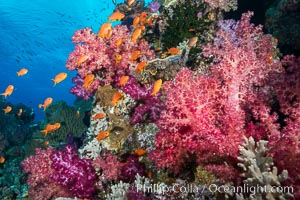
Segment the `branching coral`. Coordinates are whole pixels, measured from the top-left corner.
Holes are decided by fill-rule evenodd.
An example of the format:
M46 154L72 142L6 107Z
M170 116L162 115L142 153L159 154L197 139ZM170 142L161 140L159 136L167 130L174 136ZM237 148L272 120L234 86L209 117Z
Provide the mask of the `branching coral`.
M263 188L258 192L251 193L248 199L287 199L293 196L286 191L275 190L275 187L281 186L282 182L287 179L288 175L288 170L283 170L281 174L278 174L278 169L274 166L273 159L267 155L269 150L267 147L267 141L260 140L260 141L255 143L254 139L251 137L248 139L245 138L245 143L239 147L240 154L241 154L238 158L240 162L238 165L243 168L244 173L241 173L242 177L246 178L243 182L249 187ZM244 199L243 194L237 194L237 199Z

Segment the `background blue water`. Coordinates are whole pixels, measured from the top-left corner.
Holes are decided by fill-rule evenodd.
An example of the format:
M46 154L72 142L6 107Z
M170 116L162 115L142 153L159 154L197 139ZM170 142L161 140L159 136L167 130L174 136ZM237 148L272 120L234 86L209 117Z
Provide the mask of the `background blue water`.
M15 90L11 96L7 97L7 101L14 103L23 103L28 106L33 108L36 114L36 120L41 120L44 116L43 112L38 108L38 104L43 102L48 97L52 97L54 101L60 100L64 100L71 106L76 97L68 92L73 85L71 79L77 73L74 71L68 71L65 66L68 55L73 50L74 46L71 40L74 31L86 27L91 27L95 33L98 31L102 23L106 22L109 15L113 12L114 6L112 1L98 0L33 0L0 0L0 94L4 91L9 84L15 85ZM60 72L68 72L68 78L64 81L54 87L51 79ZM16 72L25 66L29 71L27 75L20 77L17 76ZM118 4L124 1L117 1Z

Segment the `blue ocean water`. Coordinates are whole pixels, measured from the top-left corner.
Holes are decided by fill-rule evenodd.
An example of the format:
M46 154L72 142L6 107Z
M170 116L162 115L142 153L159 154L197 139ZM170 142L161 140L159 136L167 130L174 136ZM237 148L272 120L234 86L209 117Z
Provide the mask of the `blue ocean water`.
M112 14L114 7L113 1L101 0L34 0L0 0L0 93L3 93L6 88L9 84L13 84L15 89L12 95L7 97L7 100L13 104L22 103L29 107L33 108L36 115L35 121L43 118L44 114L42 110L38 108L38 104L43 102L48 97L52 97L54 101L63 100L72 105L76 97L68 91L73 85L71 81L77 72L66 70L65 64L69 54L73 49L74 45L72 44L71 37L76 30L86 27L91 27L95 33L98 31L102 23L106 22L109 15ZM60 72L68 72L68 78L54 87L52 79ZM24 76L18 77L16 73L22 68L26 68L30 71ZM117 1L118 4L124 1Z

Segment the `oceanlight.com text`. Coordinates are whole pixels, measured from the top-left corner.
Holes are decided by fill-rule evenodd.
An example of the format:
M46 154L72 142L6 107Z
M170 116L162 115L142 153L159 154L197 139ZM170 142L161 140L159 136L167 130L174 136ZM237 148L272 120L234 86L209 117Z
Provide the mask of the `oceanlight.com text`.
M295 189L291 186L263 186L257 185L253 186L253 185L244 184L240 186L236 186L222 185L211 184L207 186L192 184L183 185L174 183L176 184L171 185L157 184L152 184L148 185L138 184L136 186L136 191L138 192L149 193L153 193L166 194L171 192L172 193L201 193L208 192L208 191L212 193L229 193L233 194L236 193L243 194L241 193L256 195L254 194L263 193L280 193L293 194Z

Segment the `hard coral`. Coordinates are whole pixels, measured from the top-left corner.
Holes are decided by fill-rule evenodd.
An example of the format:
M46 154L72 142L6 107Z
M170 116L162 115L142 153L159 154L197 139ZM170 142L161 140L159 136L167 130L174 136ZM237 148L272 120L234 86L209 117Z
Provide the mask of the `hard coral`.
M80 159L77 154L77 153L72 146L66 146L65 151L59 150L52 153L51 158L52 162L51 166L53 169L53 173L51 174L51 178L56 181L63 186L67 187L74 196L82 198L90 198L95 191L95 187L96 177L95 172L90 162L86 159Z

